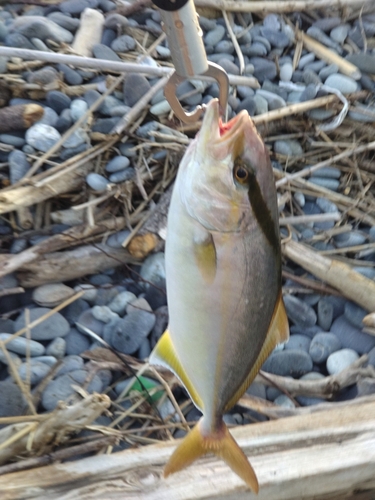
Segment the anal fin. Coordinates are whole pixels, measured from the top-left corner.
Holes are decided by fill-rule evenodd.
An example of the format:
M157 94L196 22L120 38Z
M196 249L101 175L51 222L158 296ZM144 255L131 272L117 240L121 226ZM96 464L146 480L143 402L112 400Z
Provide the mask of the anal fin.
M167 476L180 470L186 467L200 457L209 453L213 453L226 462L229 467L257 494L260 487L255 473L245 454L233 438L225 424L221 422L217 430L207 436L203 436L201 432L201 420L189 433L173 453L165 467L164 475Z
M159 340L151 354L149 360L150 364L159 365L163 366L171 370L181 381L185 387L194 403L200 410L203 410L203 404L201 398L192 384L179 360L174 348L168 328Z

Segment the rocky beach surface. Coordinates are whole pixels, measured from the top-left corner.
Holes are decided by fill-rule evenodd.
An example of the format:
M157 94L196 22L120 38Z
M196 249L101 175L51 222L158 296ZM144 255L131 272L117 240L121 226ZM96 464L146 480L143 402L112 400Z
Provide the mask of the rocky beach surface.
M168 322L163 245L166 207L160 209L185 148L199 127L181 127L164 96L163 86L170 67L170 51L162 30L159 11L149 7L130 13L129 5L105 0L67 0L51 6L4 5L0 11L0 301L0 418L19 416L31 409L26 393L34 396L37 413L52 412L61 402L77 399L77 386L87 393L106 393L112 401L111 416L101 416L95 424L112 426L120 412L126 412L147 388L152 396L145 396L148 412L156 410L177 438L184 434L173 402L160 387L159 379L140 373L138 383L133 382L137 369L129 368L130 356L143 365ZM245 108L254 119L270 151L278 188L282 242L305 244L318 255L343 262L375 287L375 14L327 16L310 12L263 15L242 13L229 18L199 16L208 59L222 66L230 74L232 83L229 101L229 118ZM291 259L285 259L283 288L285 304L291 328L290 341L277 347L261 368L267 374L303 381L319 381L334 375L342 382L334 394L290 391L288 387L258 377L246 394L288 409L324 403L327 399L340 402L375 393L375 319L362 322L375 308L357 298L327 284ZM196 79L182 83L176 93L187 111L220 95L217 83ZM98 61L138 63L138 70L122 72L96 66L72 64L69 59L53 60L54 55L90 57ZM227 423L236 425L267 418L238 404L225 417ZM188 423L200 417L179 386L172 391ZM117 429L139 429L139 421L131 412L119 423ZM126 359L118 358L115 366L104 357L102 340ZM45 59L24 60L17 49L39 51ZM348 370L358 370L357 382L346 384L339 376ZM144 228L158 210L163 216L150 231ZM138 443L134 436L121 441L119 448ZM295 179L284 176L306 170ZM359 151L331 159L357 147ZM15 51L5 56L3 49Z

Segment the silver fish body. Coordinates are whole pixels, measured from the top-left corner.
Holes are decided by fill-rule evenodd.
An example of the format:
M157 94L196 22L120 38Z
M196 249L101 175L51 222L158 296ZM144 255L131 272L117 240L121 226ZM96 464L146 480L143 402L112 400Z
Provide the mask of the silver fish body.
M204 443L201 454L215 450L214 440L224 443L228 436L223 428L222 415L234 404L251 382L265 359L277 343L287 338L288 329L281 297L281 259L276 192L268 153L247 112L242 112L226 125L220 124L218 102L212 100L207 108L201 130L189 147L180 165L169 209L165 256L169 313L169 329L151 355L150 362L170 367L183 382L194 402L202 410L203 416L194 439L202 439ZM224 453L217 453L256 491L255 479L236 469ZM182 460L174 467L172 455L170 473L191 462L185 457L189 454L186 445L182 449Z

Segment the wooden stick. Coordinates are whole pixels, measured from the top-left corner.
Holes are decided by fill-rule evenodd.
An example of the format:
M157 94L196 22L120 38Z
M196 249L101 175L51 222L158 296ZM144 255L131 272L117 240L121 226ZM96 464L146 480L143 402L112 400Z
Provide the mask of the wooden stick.
M341 214L337 212L338 213L329 213L321 214L305 215L299 216L281 217L279 220L279 225L282 226L290 225L301 224L301 223L306 224L310 222L336 221L341 220Z
M124 249L115 249L101 245L88 245L76 248L70 251L45 254L42 258L24 265L19 269L18 278L21 286L32 287L47 283L62 282L73 280L89 274L94 274L105 270L114 267L128 263L138 263L139 261L133 257Z
M358 81L362 76L360 70L353 64L343 58L336 53L325 46L313 38L307 35L301 31L296 31L297 38L301 39L306 49L314 53L321 59L325 61L329 64L336 64L339 68L340 72Z
M21 104L19 105L5 107L0 109L0 133L26 129L32 126L37 121L42 118L44 111L43 107L37 104Z
M77 169L62 176L39 188L35 188L34 186L24 186L5 192L0 192L0 214L10 212L18 209L21 207L30 206L58 195L58 194L70 192L76 189L81 185L86 174L92 169L92 165L88 161Z
M230 0L195 0L196 7L208 7L220 10L224 10L236 12L269 13L283 13L299 11L308 11L322 9L327 9L328 5L326 0L290 0L280 1L276 0L264 1L252 1ZM366 6L372 7L372 0L332 0L329 4L329 9L340 8L347 6L362 8Z
M283 254L323 281L339 290L343 295L370 312L374 311L375 297L375 282L352 270L351 267L344 263L321 255L307 246L291 240L283 245Z

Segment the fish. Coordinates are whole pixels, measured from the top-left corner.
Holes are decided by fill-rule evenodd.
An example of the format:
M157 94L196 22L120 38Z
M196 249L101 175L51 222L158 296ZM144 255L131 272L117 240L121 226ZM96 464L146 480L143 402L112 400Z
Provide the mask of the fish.
M166 367L178 377L203 416L172 454L164 469L165 477L186 467L201 456L211 453L219 457L256 493L260 490L257 477L247 457L230 433L223 420L223 416L238 400L248 388L265 360L277 344L284 342L289 338L289 328L281 291L281 250L279 232L277 198L269 154L247 111L243 110L227 123L221 121L218 99L213 99L208 103L200 130L188 147L180 164L173 190L168 214L165 252L166 284L169 313L169 324L149 357L150 364Z

